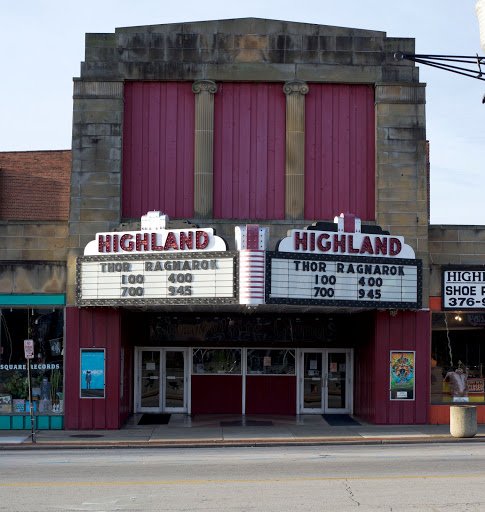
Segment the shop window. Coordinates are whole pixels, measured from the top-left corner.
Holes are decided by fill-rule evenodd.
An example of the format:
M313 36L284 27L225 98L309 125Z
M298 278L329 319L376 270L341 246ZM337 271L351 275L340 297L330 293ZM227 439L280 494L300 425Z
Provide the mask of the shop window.
M221 349L197 348L193 350L193 374L230 374L241 375L241 349Z
M469 313L433 313L431 364L431 405L449 404L458 402L469 402L477 405L485 403L485 314Z
M63 392L63 309L21 309L5 308L0 310L0 414L22 413L30 410L27 362L24 356L24 339L34 339L34 357L31 361L31 371L32 399L34 411L38 413L62 413L64 409Z
M247 354L247 375L295 375L295 350L281 349L283 350L255 349L248 349Z

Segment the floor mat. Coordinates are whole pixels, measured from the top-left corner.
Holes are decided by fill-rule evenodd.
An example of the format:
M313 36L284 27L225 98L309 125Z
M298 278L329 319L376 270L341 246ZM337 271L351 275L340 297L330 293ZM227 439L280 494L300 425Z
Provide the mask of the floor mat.
M168 424L171 416L171 414L143 414L137 425L163 425Z
M353 419L350 415L344 414L322 414L323 419L331 426L360 426L361 424Z
M271 421L246 420L245 421L241 420L237 420L239 421L221 421L220 424L221 427L236 427L247 426L245 427L252 426L273 426L273 422Z

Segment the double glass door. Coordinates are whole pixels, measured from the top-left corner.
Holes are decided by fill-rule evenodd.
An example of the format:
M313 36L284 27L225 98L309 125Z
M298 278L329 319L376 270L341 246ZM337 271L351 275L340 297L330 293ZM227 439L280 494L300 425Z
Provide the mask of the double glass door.
M305 350L301 351L300 392L300 413L351 413L352 406L351 402L352 396L352 353L350 349L322 349L318 350Z
M186 351L182 349L154 348L138 348L136 352L136 359L135 364L136 374L135 407L136 412L187 412L187 406L187 374Z

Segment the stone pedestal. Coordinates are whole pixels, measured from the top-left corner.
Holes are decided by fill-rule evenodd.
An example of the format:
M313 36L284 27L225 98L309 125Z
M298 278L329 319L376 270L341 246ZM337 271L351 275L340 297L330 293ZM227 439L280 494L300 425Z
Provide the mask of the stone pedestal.
M477 432L477 411L476 406L465 405L463 406L450 406L450 432L453 437L464 438L474 437Z

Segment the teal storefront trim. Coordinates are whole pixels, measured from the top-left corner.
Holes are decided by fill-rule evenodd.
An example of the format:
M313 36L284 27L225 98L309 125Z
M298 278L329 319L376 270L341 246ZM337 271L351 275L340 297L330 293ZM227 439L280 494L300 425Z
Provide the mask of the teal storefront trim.
M10 415L4 414L0 416L0 430L22 430L31 429L31 419L30 415L14 414ZM33 428L41 430L53 429L54 430L62 430L64 427L64 415L53 416L55 415L34 415L35 424Z
M0 294L0 307L3 306L64 306L66 302L65 299L65 294Z

